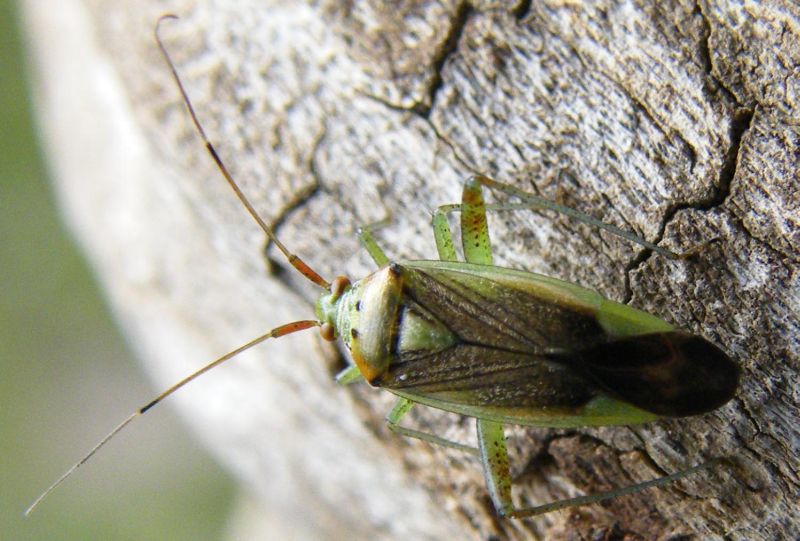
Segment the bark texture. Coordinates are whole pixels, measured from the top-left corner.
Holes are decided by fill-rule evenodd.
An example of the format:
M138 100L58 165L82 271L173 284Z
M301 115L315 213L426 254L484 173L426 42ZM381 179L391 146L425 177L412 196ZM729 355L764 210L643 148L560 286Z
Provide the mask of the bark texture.
M379 241L394 259L435 257L428 211L459 199L462 179L476 171L558 200L680 252L713 239L696 259L672 262L562 218L525 213L504 213L490 218L497 263L562 277L643 309L721 344L743 368L741 390L727 406L704 416L627 428L552 430L512 427L508 432L518 502L532 504L636 482L723 455L730 463L663 489L529 520L509 521L495 517L476 459L391 436L381 421L392 399L363 385L341 389L330 380L343 365L342 356L312 334L272 342L180 392L174 399L207 445L259 496L261 527L303 538L468 539L790 539L800 528L797 370L800 363L800 194L800 6L788 0L756 4L733 2L400 2L230 2L71 0L60 4L70 17L30 0L28 18L38 49L42 125L66 214L94 262L125 328L160 387L278 323L311 317L316 291L297 277L275 249L268 249L268 273L262 262L262 236L231 196L195 134L151 35L156 20L166 9L182 16L162 31L206 129L254 205L286 244L328 279L340 273L359 279L374 269L355 238L357 226L392 216ZM472 421L417 407L409 423L452 439L474 442Z

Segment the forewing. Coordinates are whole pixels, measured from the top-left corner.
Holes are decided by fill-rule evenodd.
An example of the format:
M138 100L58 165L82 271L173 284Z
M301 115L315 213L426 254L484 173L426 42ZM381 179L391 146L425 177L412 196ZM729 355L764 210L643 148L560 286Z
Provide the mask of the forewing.
M464 343L527 353L546 353L550 351L571 351L605 341L608 335L598 323L595 311L589 305L576 302L572 297L553 295L551 290L539 286L533 281L504 280L500 269L495 277L432 267L424 268L402 265L403 293L407 301L430 314L445 325Z
M522 408L578 408L597 395L597 386L570 366L548 360L549 352L567 352L583 341L592 344L605 339L606 335L597 323L590 309L579 310L536 294L535 288L514 288L485 276L435 269L397 265L396 271L402 277L403 295L399 335L410 321L425 322L437 337L443 336L441 326L449 331L450 340L414 349L402 347L399 339L387 373L376 385L426 396L447 402L470 405Z
M540 356L471 344L461 343L436 353L408 352L392 363L387 379L383 385L392 389L405 391L449 403L473 406L488 406L527 409L544 409L573 410L584 405L597 394L598 388L578 372Z

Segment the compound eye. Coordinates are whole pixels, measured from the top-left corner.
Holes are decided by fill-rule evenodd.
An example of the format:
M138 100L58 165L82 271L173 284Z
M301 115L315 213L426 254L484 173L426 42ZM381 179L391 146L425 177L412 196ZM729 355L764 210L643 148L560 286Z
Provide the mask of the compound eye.
M324 323L320 328L320 335L324 340L332 342L336 340L336 333L334 327L329 323Z
M334 298L336 298L342 295L347 287L351 285L350 279L345 276L337 276L333 281L330 287L330 291Z

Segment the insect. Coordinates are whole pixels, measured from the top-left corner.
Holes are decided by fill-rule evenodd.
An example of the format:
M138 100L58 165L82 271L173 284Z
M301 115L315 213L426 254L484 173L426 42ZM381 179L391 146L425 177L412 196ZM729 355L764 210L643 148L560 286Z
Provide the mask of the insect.
M680 257L627 232L571 209L481 175L473 176L464 183L461 203L440 206L433 215L433 229L439 260L391 261L376 242L371 225L361 229L358 236L379 269L355 282L341 275L329 282L280 242L240 189L202 127L174 65L158 34L161 23L176 16L164 15L156 26L156 38L196 129L219 170L250 215L296 270L323 290L315 309L316 318L284 324L219 358L167 389L127 418L33 502L26 513L133 420L200 375L265 340L316 327L326 341L341 340L353 362L336 377L342 385L364 380L399 397L385 419L394 432L479 456L490 496L499 514L517 519L572 506L583 505L666 484L708 466L712 461L653 480L610 491L531 507L516 507L512 501L509 459L504 436L504 424L544 427L573 427L632 424L704 413L720 407L733 397L738 385L739 367L719 348L704 338L679 330L655 316L606 299L594 291L547 276L494 266L486 215L488 210L551 209L632 241L669 258ZM476 419L478 440L475 448L401 425L401 420L416 403ZM460 212L463 262L458 259L447 215ZM511 200L487 205L483 196L484 188L505 195Z

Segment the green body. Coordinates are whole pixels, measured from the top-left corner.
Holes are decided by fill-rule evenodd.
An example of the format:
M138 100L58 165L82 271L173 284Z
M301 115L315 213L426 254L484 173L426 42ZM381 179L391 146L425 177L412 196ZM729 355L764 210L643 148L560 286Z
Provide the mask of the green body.
M670 403L674 385L666 381L676 369L683 370L689 359L674 356L654 364L645 359L628 360L627 377L634 373L641 398L632 398L590 364L596 349L634 337L656 338L658 362L677 340L701 341L710 355L718 355L716 348L700 338L676 331L671 325L647 313L606 299L596 292L543 275L485 265L445 261L408 261L390 264L354 284L335 298L324 294L319 305L320 319L332 324L351 353L356 369L373 386L384 388L408 400L447 411L503 423L538 426L565 427L629 424L652 421L662 415L686 415ZM683 392L697 392L694 409L713 409L706 386L713 373L701 378L702 389L682 384Z
M482 189L486 185L524 201L520 204L498 204L489 210L547 207L620 235L620 230L485 177L473 177L466 182L461 204L441 206L434 216L434 231L440 260L391 262L374 241L370 228L361 231L362 242L380 268L366 278L331 289L317 303L317 318L348 348L354 364L340 375L339 381L346 384L362 377L370 384L400 396L387 418L390 428L402 434L480 455L490 493L499 513L515 517L529 516L572 505L580 505L661 484L695 471L698 467L633 487L531 508L516 509L511 502L509 466L503 433L503 424L560 427L636 424L666 416L677 417L702 413L719 407L732 397L738 383L738 369L723 351L703 338L679 330L655 316L605 298L591 290L547 276L493 266ZM401 418L417 403L477 419L479 442L478 449L398 425ZM446 216L447 212L461 211L462 243L466 262L458 262ZM622 235L652 250L675 256L628 233Z
M513 424L566 427L639 423L654 419L658 416L611 397L570 368L547 359L547 354L567 350L577 343L587 343L613 337L673 330L669 324L644 312L608 300L593 291L546 276L516 270L458 262L408 261L387 266L355 284L326 310L366 381L412 401L451 412ZM436 285L460 290L461 297L471 297L476 313L463 312L466 298L452 308L462 313L446 321L434 316L425 304ZM500 321L486 311L489 305L509 309L521 299L532 310L510 313ZM481 341L494 343L498 348L478 347L463 335L471 331L490 335ZM409 297L409 288L414 286L416 300ZM371 307L382 316L370 313Z

